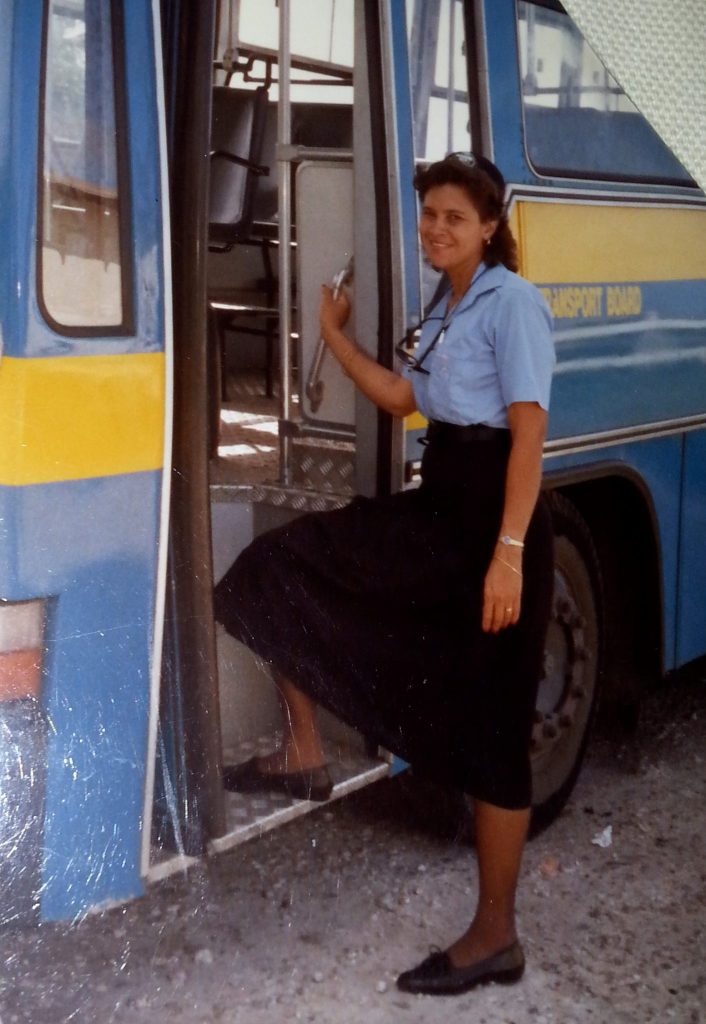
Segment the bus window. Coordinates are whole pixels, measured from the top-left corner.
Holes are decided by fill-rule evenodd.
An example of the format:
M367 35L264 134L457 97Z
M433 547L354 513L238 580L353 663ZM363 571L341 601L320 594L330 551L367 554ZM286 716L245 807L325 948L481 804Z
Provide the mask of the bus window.
M106 328L128 330L129 311L125 289L129 276L125 267L120 208L118 141L125 133L118 131L114 58L114 30L111 0L51 0L47 6L43 109L43 147L40 185L38 291L46 319L63 334L103 334Z
M453 151L469 151L471 147L469 120L463 2L456 0L407 0L407 20L410 46L415 158L431 161L436 160Z
M309 59L316 62L353 68L353 0L305 0L291 4L291 29L290 44L293 59ZM275 48L278 35L278 10L275 4L263 4L261 0L241 0L239 14L239 41L244 47Z
M568 16L559 9L520 0L518 7L519 52L526 148L530 163L541 174L611 180L693 185L692 179L612 77Z

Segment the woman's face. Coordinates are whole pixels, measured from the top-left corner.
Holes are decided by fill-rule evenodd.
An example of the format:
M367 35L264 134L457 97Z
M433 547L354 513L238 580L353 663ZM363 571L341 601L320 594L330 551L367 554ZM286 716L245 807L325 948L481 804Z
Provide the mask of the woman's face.
M497 226L497 221L481 221L477 210L462 187L450 183L430 188L423 201L420 219L420 239L427 257L436 269L447 272L452 277L456 274L472 274L482 258L487 240L492 236Z

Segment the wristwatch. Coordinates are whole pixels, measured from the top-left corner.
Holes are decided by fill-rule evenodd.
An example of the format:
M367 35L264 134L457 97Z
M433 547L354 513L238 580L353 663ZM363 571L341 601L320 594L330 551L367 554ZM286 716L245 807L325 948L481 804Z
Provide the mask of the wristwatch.
M506 546L518 547L519 548L524 548L524 543L511 537L511 536L506 534L501 536L498 538L499 542Z

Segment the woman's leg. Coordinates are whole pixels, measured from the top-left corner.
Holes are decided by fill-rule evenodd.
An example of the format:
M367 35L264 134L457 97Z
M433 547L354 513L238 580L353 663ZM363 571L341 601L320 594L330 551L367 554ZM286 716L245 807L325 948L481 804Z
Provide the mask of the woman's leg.
M261 771L267 773L288 773L300 771L324 765L325 759L316 718L316 704L287 678L277 673L273 673L283 719L283 735L281 747L269 755L258 759L258 766Z
M447 950L455 967L466 966L490 956L512 944L517 937L515 919L515 897L524 846L529 824L530 810L508 810L475 799L475 828L479 883L478 901L475 915L469 929Z

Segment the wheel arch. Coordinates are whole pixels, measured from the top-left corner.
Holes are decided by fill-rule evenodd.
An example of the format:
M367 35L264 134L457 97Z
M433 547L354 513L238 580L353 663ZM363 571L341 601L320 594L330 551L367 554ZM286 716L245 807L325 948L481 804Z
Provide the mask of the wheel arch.
M626 726L635 725L642 688L646 683L663 675L665 663L663 617L662 561L656 512L648 487L639 473L621 463L602 463L585 470L547 476L545 485L548 492L561 494L574 506L587 525L596 548L602 580L605 632L603 693L602 700L604 711L617 714Z

